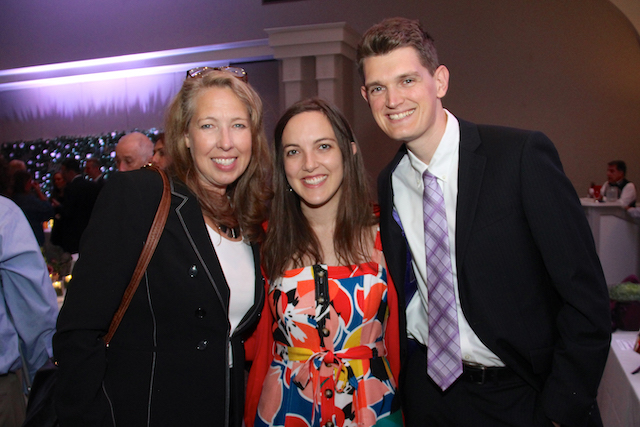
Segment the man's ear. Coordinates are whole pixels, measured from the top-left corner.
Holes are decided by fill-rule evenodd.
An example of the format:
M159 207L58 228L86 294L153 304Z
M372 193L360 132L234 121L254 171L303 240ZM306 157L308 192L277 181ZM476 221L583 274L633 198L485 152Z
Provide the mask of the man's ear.
M365 86L361 86L361 94L364 100L368 103L368 97L367 90Z
M433 77L436 83L436 90L437 88L436 94L437 98L443 98L446 94L448 90L449 78L449 71L446 66L440 65L434 73Z

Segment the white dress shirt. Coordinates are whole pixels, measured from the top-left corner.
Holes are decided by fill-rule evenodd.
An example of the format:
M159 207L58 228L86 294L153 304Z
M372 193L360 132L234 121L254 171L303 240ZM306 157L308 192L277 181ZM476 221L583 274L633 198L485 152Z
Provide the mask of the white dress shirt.
M32 382L37 370L53 355L52 340L55 330L58 308L56 295L42 253L31 228L21 209L10 199L0 196L0 375L16 371L21 368L26 368Z
M232 241L224 238L208 225L207 229L229 289L229 310L228 315L230 326L229 336L232 336L235 330L254 303L255 289L255 267L252 249L250 245L243 241ZM229 346L229 366L233 368L233 361L232 346Z
M462 312L459 296L455 252L456 244L455 240L460 132L458 120L446 109L447 123L444 135L429 165L422 162L410 151L399 163L392 175L392 184L395 209L399 216L408 242L412 257L412 265L417 281L417 292L406 307L407 325L408 336L424 344L428 343L428 297L423 215L423 194L424 186L422 178L423 172L428 169L431 174L435 176L442 190L445 202L451 258L460 333L460 343L463 362L477 363L487 366L504 366L501 360L483 344L471 328Z
M636 187L632 182L628 182L624 187L620 193L619 191L619 196L616 202L621 205L625 207L629 206L636 201ZM606 193L610 185L608 181L602 185L601 190L601 195L603 195L604 200L607 201Z
M255 288L255 270L253 254L251 246L242 240L238 241L232 241L224 238L207 224L207 229L215 250L230 291L229 306L230 337L242 319L254 304Z

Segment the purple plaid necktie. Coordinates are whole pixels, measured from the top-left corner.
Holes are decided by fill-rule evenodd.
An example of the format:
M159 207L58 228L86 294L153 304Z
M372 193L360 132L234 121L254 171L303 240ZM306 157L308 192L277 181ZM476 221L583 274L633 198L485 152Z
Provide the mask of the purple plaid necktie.
M429 336L427 348L427 373L442 390L446 390L462 373L460 342L455 295L453 284L453 278L449 246L445 205L443 195L435 177L426 170L423 175L424 186L423 207L427 272Z

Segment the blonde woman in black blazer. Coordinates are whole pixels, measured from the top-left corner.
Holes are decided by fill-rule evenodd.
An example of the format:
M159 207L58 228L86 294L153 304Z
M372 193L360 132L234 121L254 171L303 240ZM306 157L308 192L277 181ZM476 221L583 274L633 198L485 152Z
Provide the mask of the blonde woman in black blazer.
M108 349L102 341L133 271L161 197L162 185L159 174L145 169L115 174L106 184L95 207L94 214L82 241L80 254L58 322L53 351L60 367L55 406L62 426L156 426L194 425L241 426L244 389L244 360L243 339L254 327L265 295L257 249L263 233L261 225L266 217L266 202L270 197L268 181L270 160L262 127L262 106L258 95L247 83L242 69L213 70L204 68L191 71L170 108L166 129L166 144L174 161L169 172L171 180L171 207L165 229L139 287ZM229 257L230 248L244 256Z

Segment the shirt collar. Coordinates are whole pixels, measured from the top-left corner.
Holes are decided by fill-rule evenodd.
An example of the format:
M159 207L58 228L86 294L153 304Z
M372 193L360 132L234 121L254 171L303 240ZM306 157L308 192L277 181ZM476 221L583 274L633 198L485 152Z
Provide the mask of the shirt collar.
M458 119L446 109L444 110L447 115L447 122L444 134L433 156L429 165L423 162L409 150L407 150L410 164L412 168L418 175L417 179L422 183L422 176L425 170L427 170L438 179L447 182L451 162L456 155L458 146L460 141L460 132Z

